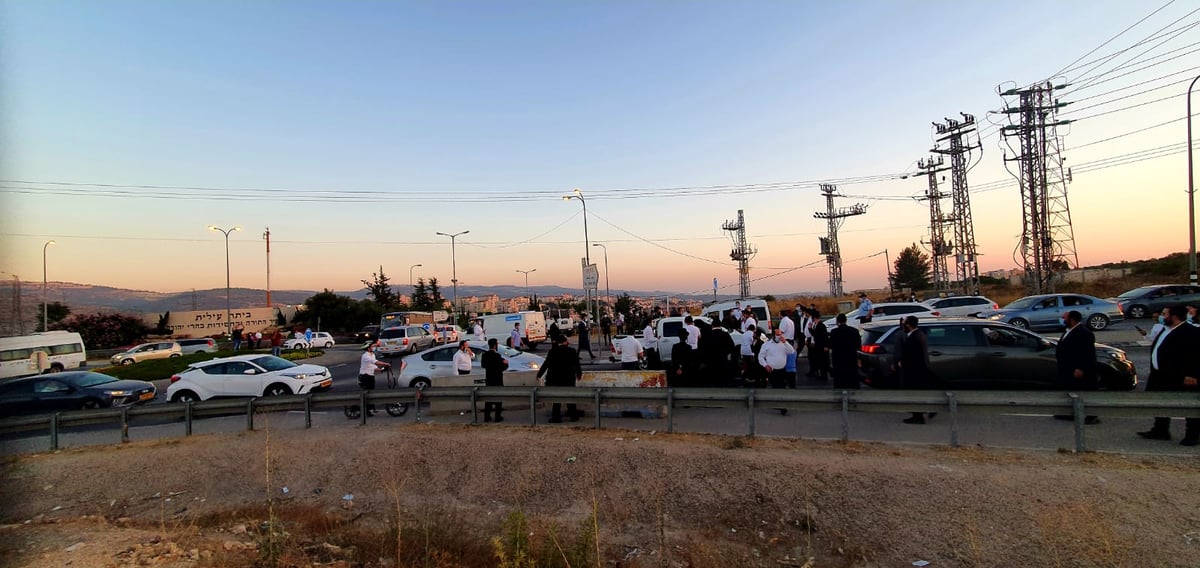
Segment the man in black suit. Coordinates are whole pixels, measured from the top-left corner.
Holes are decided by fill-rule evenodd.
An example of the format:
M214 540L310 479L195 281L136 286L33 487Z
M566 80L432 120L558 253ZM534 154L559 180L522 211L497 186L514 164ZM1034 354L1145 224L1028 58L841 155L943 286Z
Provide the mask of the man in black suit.
M1159 334L1151 348L1151 368L1146 387L1146 391L1200 391L1200 356L1196 350L1200 342L1200 328L1186 324L1187 310L1181 305L1171 305L1164 310L1167 330ZM1149 439L1170 440L1170 417L1156 417L1152 429L1137 434ZM1187 417L1184 437L1180 445L1193 446L1200 444L1200 419Z
M567 337L560 335L547 354L542 367L536 375L539 379L546 375L545 385L550 386L575 386L577 381L582 375L578 352L569 346ZM553 403L550 423L562 423L561 408L561 403ZM572 421L578 421L580 414L577 409L577 405L573 403L567 403L567 416Z
M809 356L810 371L818 381L823 382L828 381L829 369L829 355L827 349L829 345L829 333L821 318L820 312L815 309L811 309L806 311L811 317L813 323L810 329L812 339ZM857 388L857 383L855 386L849 388ZM856 352L858 347L853 348ZM857 375L854 380L857 382Z
M1095 336L1091 330L1081 324L1083 318L1080 312L1073 310L1066 313L1064 317L1066 328L1056 347L1057 375L1057 382L1060 388L1071 391L1081 391L1096 390L1098 386L1098 379L1095 368L1096 362ZM1095 416L1086 416L1085 424L1099 424L1099 419ZM1067 420L1073 419L1072 415L1056 415L1055 418Z
M918 319L914 316L907 316L902 322L901 326L902 338L900 352L896 365L900 375L902 387L908 389L929 389L935 387L930 364L928 344L925 334L918 328ZM909 424L926 424L926 415L921 412L913 412L911 417L902 421ZM933 418L937 413L929 413L928 417Z
M833 387L837 389L859 389L858 352L861 347L861 337L857 329L848 325L845 314L840 314L836 317L837 327L829 332L828 349L832 363L832 371L834 379Z

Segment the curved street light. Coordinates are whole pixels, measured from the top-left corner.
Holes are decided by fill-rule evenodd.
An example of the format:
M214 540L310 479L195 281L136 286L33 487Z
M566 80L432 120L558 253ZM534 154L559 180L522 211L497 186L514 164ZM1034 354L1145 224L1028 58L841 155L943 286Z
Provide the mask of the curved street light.
M446 236L451 239L452 247L452 278L454 305L454 317L451 323L457 325L459 316L458 309L456 266L456 248L455 241L456 237L469 233L469 230L465 230L458 233L450 234L439 232L435 234L442 236Z
M415 289L413 285L413 269L417 267L422 267L424 264L415 264L410 267L410 294Z
M212 231L216 231L222 233L225 239L225 249L227 284L226 288L227 306L226 320L227 332L227 336L232 337L231 309L230 290L230 273L229 250L229 233L242 230L240 226L235 226L227 230L210 224L207 229Z
M1195 187L1193 179L1192 123L1192 114L1191 107L1192 91L1200 76L1196 76L1190 83L1187 93L1187 134L1188 140L1187 151L1188 173L1188 189L1189 241L1189 284L1194 285L1198 284L1197 267L1197 258L1195 228L1195 216L1194 201Z
M585 236L585 264L590 266L590 245L588 236L587 219L587 214L586 201L580 189L576 188L573 193L563 196L563 201L568 201L572 199L578 199L581 203L583 207L584 234ZM591 294L585 283L585 294L587 305L587 310L590 314L592 311Z
M526 294L530 301L532 306L532 296L530 295L529 284L529 273L536 272L536 268L528 270L523 270L517 269L516 272L523 273L525 277L525 282Z
M43 248L43 322L42 331L44 332L48 331L48 310L47 287L47 250L48 246L56 244L55 240L45 241Z

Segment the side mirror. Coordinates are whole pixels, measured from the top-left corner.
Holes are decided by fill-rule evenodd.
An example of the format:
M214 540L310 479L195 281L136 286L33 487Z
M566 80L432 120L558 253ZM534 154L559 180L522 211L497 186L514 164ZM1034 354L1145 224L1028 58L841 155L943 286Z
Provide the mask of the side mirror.
M246 369L243 373L247 375L252 375L257 374L257 371L254 369Z

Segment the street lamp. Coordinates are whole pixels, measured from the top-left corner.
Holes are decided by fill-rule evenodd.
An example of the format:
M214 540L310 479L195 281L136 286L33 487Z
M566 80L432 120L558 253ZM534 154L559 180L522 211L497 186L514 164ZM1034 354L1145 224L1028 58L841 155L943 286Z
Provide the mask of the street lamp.
M45 242L43 246L43 324L42 331L44 332L48 331L48 311L47 288L47 247L56 244L54 240L50 240Z
M1189 237L1189 283L1196 286L1198 282L1194 199L1195 189L1193 178L1192 124L1191 98L1193 89L1200 76L1198 76L1190 83L1187 93L1187 133L1188 143L1187 150L1188 172L1188 189Z
M576 188L572 194L564 195L563 200L579 199L583 207L584 232L585 238L585 264L590 266L590 246L588 237L586 201L580 189ZM585 294L587 305L587 309L589 313L592 311L590 290L585 284Z
M416 289L414 287L413 284L413 269L417 267L421 267L424 265L422 264L415 264L411 266L410 267L410 292Z
M230 274L229 251L229 234L234 231L240 231L242 227L236 226L227 230L210 224L207 228L212 231L220 232L224 235L225 239L226 272L227 276L227 311L226 315L227 335L231 337L232 333L231 321L230 290Z
M452 246L452 269L453 301L455 317L451 323L456 324L458 323L458 308L457 289L456 266L455 240L458 235L459 236L469 233L469 230L465 230L458 233L450 234L439 232L435 234L451 238Z
M611 290L609 283L609 268L607 256L607 247L602 243L595 243L590 246L597 246L603 248L604 252L605 273L606 287L606 296L611 305L612 301Z
M530 295L529 284L529 273L534 272L537 270L536 268L528 270L523 270L517 269L516 272L523 273L525 276L525 282L526 294L530 301L532 306L532 296Z

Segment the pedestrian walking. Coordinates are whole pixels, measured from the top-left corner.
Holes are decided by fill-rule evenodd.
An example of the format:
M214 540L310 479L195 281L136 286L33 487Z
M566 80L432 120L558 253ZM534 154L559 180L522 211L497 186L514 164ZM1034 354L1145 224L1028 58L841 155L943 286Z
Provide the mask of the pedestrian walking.
M616 342L616 355L620 361L622 370L636 370L640 369L640 363L644 357L644 349L640 341L632 335L626 335Z
M360 364L358 382L360 389L368 391L375 389L375 373L380 369L390 367L389 363L377 360L374 352L376 342L371 341L362 346L363 353L360 359ZM362 410L372 415L375 415L375 406L372 404Z
M513 329L510 331L510 335L508 341L509 345L508 346L514 349L524 349L524 343L521 331L520 330L520 322L514 323Z
M470 348L467 340L460 340L459 347L453 357L452 363L458 375L467 375L471 373L474 354Z
M276 328L270 337L270 341L272 349L272 355L277 357L281 355L282 346L284 341L284 336L280 329Z
M1195 392L1200 389L1200 354L1196 351L1200 342L1200 328L1186 324L1187 310L1181 305L1171 305L1164 310L1166 330L1157 339L1151 349L1151 368L1145 391L1182 391ZM1144 438L1158 440L1170 440L1170 417L1156 417L1150 430L1137 433ZM1186 418L1185 423L1185 432L1180 444L1186 446L1200 445L1200 418Z
M930 364L927 339L924 333L918 326L918 319L914 316L907 316L902 321L901 330L903 334L901 344L900 352L893 369L899 372L902 386L907 389L927 389L935 386ZM927 415L931 420L937 413L913 412L911 417L902 421L909 424L925 424Z
M578 322L576 329L578 336L578 353L580 357L585 350L589 354L590 360L594 360L595 356L591 349L590 340L590 318L586 315Z
M858 389L860 385L858 365L858 352L861 347L861 338L859 330L849 325L845 314L838 314L836 318L837 325L829 334L828 352L830 357L835 389Z
M1083 319L1079 311L1071 310L1064 315L1066 329L1056 345L1057 383L1061 389L1071 391L1089 391L1098 389L1098 378L1095 371L1096 359L1095 337L1092 331L1085 326L1080 325ZM1085 424L1099 424L1099 417L1090 415L1085 418ZM1055 418L1069 420L1073 419L1073 415L1056 415Z
M498 351L498 341L495 337L488 340L488 350L481 355L481 365L485 372L485 386L504 386L503 372L508 369L508 361ZM486 401L484 407L484 422L493 422L493 413L495 422L503 422L501 401Z
M566 336L561 336L548 352L543 364L536 375L540 379L545 376L544 385L549 386L575 386L576 382L582 375L578 352L569 346ZM556 402L552 406L550 423L562 423L561 404ZM573 403L567 403L567 418L573 422L578 421L580 414L577 409L577 405Z
M776 389L783 389L789 386L788 374L786 368L788 356L795 354L795 349L790 343L784 342L781 330L775 329L771 341L766 343L759 349L758 362L766 372L770 386ZM780 409L782 415L787 415L787 408ZM794 387L794 375L792 381Z
M243 330L240 325L233 329L231 337L232 341L232 347L234 351L240 350L242 344L243 338Z

